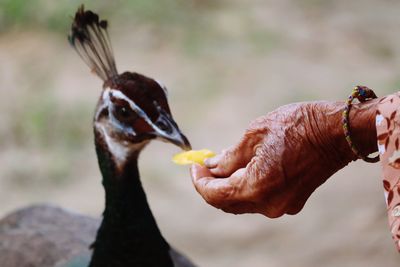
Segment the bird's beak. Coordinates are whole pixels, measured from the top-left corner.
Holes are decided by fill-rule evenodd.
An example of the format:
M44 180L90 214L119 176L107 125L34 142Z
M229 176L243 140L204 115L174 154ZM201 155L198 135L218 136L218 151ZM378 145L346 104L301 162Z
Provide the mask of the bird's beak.
M180 130L178 126L171 116L170 115L162 114L158 119L154 126L153 127L155 131L154 133L157 137L158 138L166 142L169 142L178 146L184 150L192 150L191 145L189 141L186 137Z
M179 133L177 136L164 138L165 140L170 142L178 146L182 149L187 151L192 149L191 145L189 141L186 137L187 136L183 135L178 129Z

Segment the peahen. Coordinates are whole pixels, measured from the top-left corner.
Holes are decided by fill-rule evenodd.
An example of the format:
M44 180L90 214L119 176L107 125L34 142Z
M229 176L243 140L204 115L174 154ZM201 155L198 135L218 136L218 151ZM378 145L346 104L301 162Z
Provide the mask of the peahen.
M99 166L103 177L102 181L105 191L105 208L101 223L97 220L68 212L62 209L50 206L34 206L13 213L0 221L0 267L48 266L67 267L97 266L114 267L190 267L194 266L188 259L172 249L162 235L152 214L139 178L138 157L143 148L153 139L158 139L175 144L184 149L190 149L190 143L181 132L172 117L166 95L166 88L154 80L137 73L127 72L118 75L107 31L107 21L99 19L98 15L81 6L76 13L68 40L91 70L104 81L103 89L94 115L94 129L95 143Z

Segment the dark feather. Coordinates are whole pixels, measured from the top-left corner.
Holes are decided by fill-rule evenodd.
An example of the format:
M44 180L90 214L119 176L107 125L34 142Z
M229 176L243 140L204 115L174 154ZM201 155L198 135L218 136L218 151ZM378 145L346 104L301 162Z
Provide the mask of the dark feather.
M75 49L79 55L95 74L96 73L104 82L114 76L118 75L112 49L107 30L108 24L107 20L100 20L97 14L89 10L85 11L83 5L80 6L75 15L70 34L68 37L69 42Z

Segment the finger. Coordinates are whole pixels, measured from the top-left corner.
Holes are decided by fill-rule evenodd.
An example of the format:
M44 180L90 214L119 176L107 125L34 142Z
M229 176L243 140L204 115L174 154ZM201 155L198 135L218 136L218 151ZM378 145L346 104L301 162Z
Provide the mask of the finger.
M288 215L295 215L301 211L305 205L306 201L299 201L295 203L290 207L288 209L286 212Z
M216 167L223 156L223 155L225 152L226 151L222 151L222 152L211 158L209 158L205 159L204 164L207 168L212 169L210 168L214 168Z
M264 203L264 204L260 206L257 212L262 214L270 218L276 218L280 217L285 214L294 215L301 211L305 204L308 197L302 196L298 196L296 192L288 190L279 194L275 194L269 198L268 203Z
M261 205L257 207L256 212L262 214L267 217L270 218L277 218L283 216L285 213L285 206L279 203L264 203L264 206L261 206Z
M220 177L228 177L232 175L235 171L246 166L246 165L250 160L253 154L253 148L249 147L244 144L246 142L241 142L240 144L229 149L224 151L215 157L207 160L205 164L210 170L213 176Z
M237 172L233 176L226 178L217 178L213 177L209 170L202 166L196 164L192 165L191 172L192 180L195 187L198 193L204 198L206 202L215 207L221 209L233 204L236 203L242 202L244 197L247 197L245 192L247 191L245 179L240 175L244 173L244 168Z
M257 213L261 214L269 218L276 218L281 216L285 214L285 211L280 205L276 206L269 205L265 203L264 202L264 207L262 203L254 202L239 202L237 203L231 204L221 208L224 212L235 214L256 213Z
M221 209L227 213L231 213L237 215L237 214L254 213L258 213L257 204L253 202L240 202L242 203L237 203L230 205L227 206Z
M302 186L301 186L296 195L291 201L290 204L287 209L286 213L290 215L294 215L298 213L302 210L306 203L308 199L314 191L316 187L308 186L309 185L304 185Z
M206 165L210 170L213 175L217 177L228 177L232 175L235 171L246 166L257 151L257 148L261 146L265 136L267 132L256 130L247 130L243 136L239 143L224 151L214 158L210 159L206 161Z
M195 183L200 179L205 177L209 177L211 178L213 176L209 169L200 165L201 164L193 164L190 169L190 173L192 178L193 183Z

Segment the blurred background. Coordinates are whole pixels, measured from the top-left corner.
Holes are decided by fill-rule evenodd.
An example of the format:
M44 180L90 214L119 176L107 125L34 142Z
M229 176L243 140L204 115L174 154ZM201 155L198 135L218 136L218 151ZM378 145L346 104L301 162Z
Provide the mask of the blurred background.
M400 2L392 0L334 0L135 0L129 1L25 0L0 0L0 216L33 203L49 203L99 218L105 201L94 149L92 131L92 115L102 85L69 46L66 38L74 12L81 2L111 21L109 30L119 70L135 71L160 80L169 88L170 105L175 118L196 149L207 148L218 151L236 142L251 120L287 103L300 101L345 99L354 85L363 84L373 88L379 96L395 92L400 86ZM183 251L200 266L215 267L351 266L355 267L398 266L400 260L391 239L387 223L379 164L353 163L330 179L314 193L300 214L272 220L259 215L230 215L208 206L192 188L188 168L171 164L171 158L179 149L167 144L153 142L140 157L141 176L152 208L162 231L171 244Z

